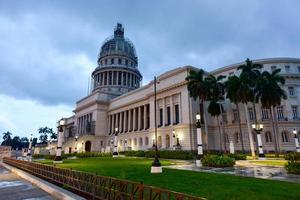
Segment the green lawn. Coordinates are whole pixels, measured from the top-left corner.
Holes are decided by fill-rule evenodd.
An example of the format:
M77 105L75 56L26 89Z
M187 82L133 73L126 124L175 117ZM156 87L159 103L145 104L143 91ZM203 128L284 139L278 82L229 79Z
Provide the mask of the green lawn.
M264 165L277 166L285 166L286 163L287 165L287 161L285 160L260 160L250 161L252 160L248 161L251 163Z
M292 200L300 199L300 184L244 177L223 174L207 173L169 169L163 169L163 174L150 174L150 168L152 160L140 158L84 158L86 159L70 160L64 160L64 163L57 166L61 167L70 168L77 170L91 172L96 172L100 175L110 176L139 182L143 181L145 184L155 186L206 198L210 200L227 200L225 199L235 200L242 199L240 200L268 199L272 200L287 199ZM170 164L171 161L163 161L162 164ZM50 164L53 162L51 161L43 161L43 163Z

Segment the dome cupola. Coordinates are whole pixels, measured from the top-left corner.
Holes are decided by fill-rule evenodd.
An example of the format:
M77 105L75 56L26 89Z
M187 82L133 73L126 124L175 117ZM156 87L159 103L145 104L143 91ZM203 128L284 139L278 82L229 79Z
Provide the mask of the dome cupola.
M138 60L134 46L132 42L128 39L124 37L124 29L122 24L118 23L114 30L114 35L106 39L102 45L100 51L97 62L99 64L92 74L92 77L94 81L94 90L99 89L104 92L111 93L111 98L115 97L130 91L139 87L141 83L142 77L138 69Z

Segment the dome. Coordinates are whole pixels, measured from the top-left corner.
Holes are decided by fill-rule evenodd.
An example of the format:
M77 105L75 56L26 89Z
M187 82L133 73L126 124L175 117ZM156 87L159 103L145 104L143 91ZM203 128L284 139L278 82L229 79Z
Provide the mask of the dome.
M104 58L110 56L117 55L126 57L133 61L133 67L137 67L137 57L133 43L128 39L124 37L124 29L122 26L122 24L118 23L114 31L114 35L106 39L101 47L101 49L98 57L98 61L97 61L99 66L102 66L101 61Z

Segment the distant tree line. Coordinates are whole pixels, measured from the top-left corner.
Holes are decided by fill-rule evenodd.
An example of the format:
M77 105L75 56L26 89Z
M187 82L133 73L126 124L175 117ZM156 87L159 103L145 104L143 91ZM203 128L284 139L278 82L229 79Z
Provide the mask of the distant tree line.
M13 134L10 132L9 131L2 133L3 137L2 136L3 142L2 140L1 146L10 146L15 150L19 150L23 148L28 148L30 139L28 137L24 137L16 136L12 137ZM52 128L48 128L46 125L46 127L42 127L38 129L38 131L39 137L34 137L32 141L32 146L34 146L37 144L47 144L48 140L48 138L52 140L56 140L57 139L57 135L53 130ZM38 141L39 138L39 142Z

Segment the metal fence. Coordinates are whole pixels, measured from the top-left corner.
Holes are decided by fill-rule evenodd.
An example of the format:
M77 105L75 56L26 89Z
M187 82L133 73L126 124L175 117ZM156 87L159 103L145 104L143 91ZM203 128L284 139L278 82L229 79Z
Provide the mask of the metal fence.
M35 176L39 177L62 187L80 195L86 198L95 200L99 199L108 200L174 200L204 200L205 198L196 197L172 191L150 186L135 182L108 177L98 175L74 170L61 168L43 164L13 159L11 158L4 158L2 162L25 171Z

